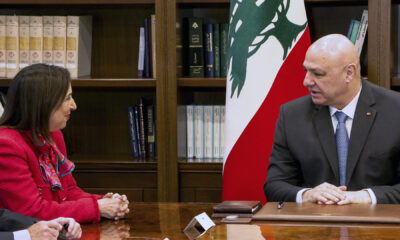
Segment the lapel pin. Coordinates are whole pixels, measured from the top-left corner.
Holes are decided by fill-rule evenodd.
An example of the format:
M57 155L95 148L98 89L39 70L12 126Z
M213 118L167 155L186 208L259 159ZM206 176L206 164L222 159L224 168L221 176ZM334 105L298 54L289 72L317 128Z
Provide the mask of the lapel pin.
M366 114L367 116L371 116L373 114L371 112L367 112Z

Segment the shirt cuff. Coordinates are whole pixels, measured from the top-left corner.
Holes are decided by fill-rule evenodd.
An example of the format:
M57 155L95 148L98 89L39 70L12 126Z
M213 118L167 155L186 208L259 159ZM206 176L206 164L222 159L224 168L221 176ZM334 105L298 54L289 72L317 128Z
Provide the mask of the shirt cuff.
M302 200L302 196L305 191L310 189L312 188L305 188L299 191L298 192L296 196L296 201L297 203L301 203L303 202Z
M368 191L369 194L371 198L371 204L376 204L377 202L376 196L375 195L371 188L366 188L368 189L362 189Z
M29 230L24 229L26 230L22 230L13 232L14 238L14 240L31 240L30 235L28 231Z

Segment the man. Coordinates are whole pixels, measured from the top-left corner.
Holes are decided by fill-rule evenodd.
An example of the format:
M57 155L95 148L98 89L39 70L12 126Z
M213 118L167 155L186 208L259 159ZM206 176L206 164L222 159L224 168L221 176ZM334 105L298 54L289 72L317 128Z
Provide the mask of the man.
M308 49L303 66L306 72L304 84L310 91L310 95L297 99L281 106L279 118L277 122L272 153L264 190L268 201L284 201L311 202L321 204L379 203L400 203L400 94L396 92L379 87L361 79L358 54L353 44L344 35L332 34L319 39Z
M79 224L74 219L70 218L62 218L62 217L49 221L40 221L36 219L16 213L11 212L5 209L0 209L0 231L7 231L5 232L0 232L0 239L3 240L52 240L56 240L60 233L63 229L64 224L68 224L68 228L65 235L66 239L79 239L81 236L81 229ZM26 230L20 230L26 228Z

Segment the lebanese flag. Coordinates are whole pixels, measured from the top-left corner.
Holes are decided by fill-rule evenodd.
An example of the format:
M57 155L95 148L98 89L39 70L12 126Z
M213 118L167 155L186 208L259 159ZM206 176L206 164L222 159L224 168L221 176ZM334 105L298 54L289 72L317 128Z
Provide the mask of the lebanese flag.
M229 47L227 57L228 70L227 74L225 132L224 141L223 192L222 196L223 200L259 200L264 204L266 200L263 190L272 147L276 121L278 118L280 106L291 100L308 94L308 90L302 85L306 73L302 67L306 51L310 44L310 40L304 1L298 0L284 0L280 1L260 0L231 0L230 25L228 39Z

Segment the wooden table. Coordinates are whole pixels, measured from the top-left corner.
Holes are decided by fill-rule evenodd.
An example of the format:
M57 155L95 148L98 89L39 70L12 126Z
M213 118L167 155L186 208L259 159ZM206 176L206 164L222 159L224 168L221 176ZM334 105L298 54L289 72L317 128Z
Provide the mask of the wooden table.
M160 239L179 240L188 239L182 231L194 216L204 212L211 216L213 204L191 203L131 203L130 208L131 210L126 219L117 222L113 221L105 220L98 224L82 224L83 234L81 239L85 240L132 239L144 239L153 240ZM337 240L354 239L370 240L383 239L400 239L400 224L371 224L349 223L320 223L316 222L260 221L254 221L250 224L220 224L218 219L214 221L217 225L204 234L200 239L220 240L224 239L235 240L255 240L260 239L277 240L304 239L311 240L322 239L326 240L333 239Z

